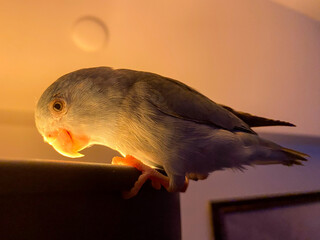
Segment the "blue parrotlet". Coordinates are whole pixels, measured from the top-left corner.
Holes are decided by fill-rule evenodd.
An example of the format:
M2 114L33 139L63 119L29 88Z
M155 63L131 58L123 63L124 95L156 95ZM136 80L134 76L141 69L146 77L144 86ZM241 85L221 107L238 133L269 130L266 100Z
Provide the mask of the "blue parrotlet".
M62 76L47 88L37 103L35 114L35 119L37 128L46 141L64 156L75 158L84 156L78 152L94 144L103 145L118 151L123 157L113 157L113 164L129 165L138 168L142 173L132 189L123 195L127 198L135 196L147 179L151 180L154 187L158 189L164 186L169 192L182 192L186 190L189 179L196 180L207 178L208 174L214 171L231 168L236 169L243 169L249 165L268 164L301 165L301 161L305 161L308 155L300 152L282 147L277 144L259 137L250 127L282 125L287 126L295 126L291 123L255 116L247 113L236 111L229 107L216 103L192 88L178 81L152 73L123 69L114 69L107 67L97 67L78 70ZM156 168L165 170L166 175L159 173Z

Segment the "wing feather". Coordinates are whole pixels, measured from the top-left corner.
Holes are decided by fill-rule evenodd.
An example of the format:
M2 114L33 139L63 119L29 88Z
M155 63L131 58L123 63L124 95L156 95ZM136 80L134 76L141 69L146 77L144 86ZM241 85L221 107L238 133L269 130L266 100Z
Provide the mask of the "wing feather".
M239 111L237 111L229 107L224 105L219 105L231 112L235 115L241 119L251 127L271 126L288 126L295 127L295 125L291 123L284 121L271 119L257 116L247 113Z
M247 124L232 112L220 105L214 102L197 91L178 81L155 74L144 72L136 72L135 76L139 85L139 88L144 88L144 91L148 92L146 99L160 111L165 114L178 118L199 123L206 124L232 131L238 130L251 133L255 133Z

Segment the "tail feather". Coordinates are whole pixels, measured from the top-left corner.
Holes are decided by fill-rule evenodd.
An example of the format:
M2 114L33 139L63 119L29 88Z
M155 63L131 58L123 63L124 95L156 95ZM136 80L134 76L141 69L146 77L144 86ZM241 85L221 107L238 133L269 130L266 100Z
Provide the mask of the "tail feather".
M221 164L219 165L215 162L215 170L226 168L232 168L241 169L243 166L280 164L288 166L297 165L303 165L302 163L308 160L309 155L292 149L286 148L269 140L261 138L257 135L252 134L243 132L235 132L234 135L240 141L231 147L235 150L230 152L230 154L226 153L226 157L221 161L217 163Z
M309 155L298 151L282 147L280 150L274 150L277 152L274 152L278 157L273 156L272 159L254 161L254 164L259 165L265 165L280 164L288 166L297 165L303 165L302 161L308 161L307 157L311 157ZM279 153L282 153L280 156Z
M286 154L286 155L291 161L288 165L290 166L295 164L298 165L304 165L300 162L303 161L307 161L307 157L311 157L309 155L295 150L286 148L281 148L282 152ZM287 165L286 163L285 165Z

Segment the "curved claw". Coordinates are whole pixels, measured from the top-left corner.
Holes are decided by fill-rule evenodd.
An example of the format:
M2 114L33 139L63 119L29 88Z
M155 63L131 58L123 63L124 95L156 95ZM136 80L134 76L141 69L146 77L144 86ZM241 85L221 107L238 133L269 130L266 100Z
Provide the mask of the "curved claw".
M149 166L148 166L144 164L140 161L129 155L128 154L125 158L119 157L114 157L112 160L112 164L131 166L136 168L137 169L142 172L138 179L135 183L133 187L128 191L124 191L122 195L126 199L132 198L133 197L138 194L138 193L145 182L149 179L152 181L152 185L155 189L159 190L163 185L167 190L169 187L169 177L165 176Z

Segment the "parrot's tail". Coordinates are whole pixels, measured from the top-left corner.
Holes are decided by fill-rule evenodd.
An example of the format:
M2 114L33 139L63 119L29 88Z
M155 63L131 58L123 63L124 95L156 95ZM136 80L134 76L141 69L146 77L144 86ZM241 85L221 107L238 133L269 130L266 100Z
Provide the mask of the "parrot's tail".
M289 160L288 161L284 161L282 164L289 166L294 165L303 165L301 161L307 161L307 157L311 157L309 155L298 151L287 148L282 148L281 151L287 156Z
M286 166L299 165L303 165L302 161L307 161L308 159L306 158L310 157L309 155L292 149L281 147L280 150L274 150L278 152L279 153L277 154L279 157L278 159L270 160L258 161L254 161L254 164L259 165L279 164L286 165ZM282 155L281 158L278 154L280 154Z

